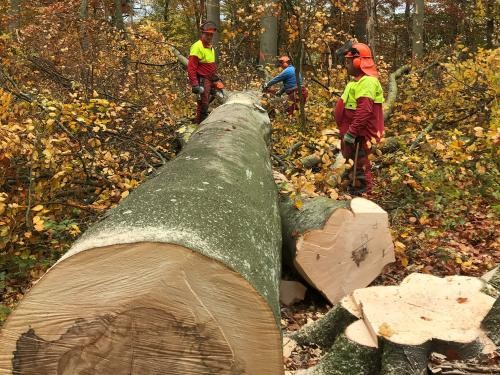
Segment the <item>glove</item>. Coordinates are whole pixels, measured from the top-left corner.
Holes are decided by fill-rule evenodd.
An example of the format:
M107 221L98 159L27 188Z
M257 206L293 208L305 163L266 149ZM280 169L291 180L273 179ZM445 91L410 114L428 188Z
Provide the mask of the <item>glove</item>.
M356 137L353 135L349 133L346 133L343 138L343 140L345 143L349 143L354 145L356 140Z
M192 93L197 94L202 94L204 92L204 88L200 86L193 86L192 89Z

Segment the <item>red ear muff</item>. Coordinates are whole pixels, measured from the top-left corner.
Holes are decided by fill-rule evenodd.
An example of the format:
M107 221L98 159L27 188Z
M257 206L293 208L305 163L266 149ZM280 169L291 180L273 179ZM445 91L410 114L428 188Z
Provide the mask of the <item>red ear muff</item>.
M357 69L360 69L361 67L361 58L358 57L353 59L353 67Z

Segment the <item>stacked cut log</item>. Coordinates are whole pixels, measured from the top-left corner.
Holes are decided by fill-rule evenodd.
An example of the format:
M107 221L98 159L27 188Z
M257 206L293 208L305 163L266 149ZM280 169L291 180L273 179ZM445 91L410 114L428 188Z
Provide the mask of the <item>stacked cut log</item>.
M257 104L257 96L237 94L213 112L192 137L179 156L159 170L156 176L145 182L103 220L91 228L56 265L51 268L27 294L0 331L0 374L92 374L96 375L147 374L280 374L283 370L278 294L281 265L281 231L276 188L272 176L269 152L270 124L268 116Z
M300 344L315 344L321 347L326 353L317 365L309 369L297 371L295 375L332 375L371 374L404 375L427 374L428 359L432 352L443 354L449 359L464 359L476 357L482 353L491 353L498 349L498 338L500 315L498 300L485 293L485 281L474 277L452 276L443 278L422 274L411 274L398 286L377 286L355 290L350 296L344 298L329 312L321 319L286 337ZM342 311L343 319L332 319Z
M301 208L297 209L291 199L283 196L280 202L280 212L282 220L284 251L284 257L287 263L296 269L305 280L319 291L333 304L356 289L367 286L378 276L385 265L394 261L394 249L388 225L388 214L373 202L363 198L355 198L350 201L337 201L323 197L305 200Z

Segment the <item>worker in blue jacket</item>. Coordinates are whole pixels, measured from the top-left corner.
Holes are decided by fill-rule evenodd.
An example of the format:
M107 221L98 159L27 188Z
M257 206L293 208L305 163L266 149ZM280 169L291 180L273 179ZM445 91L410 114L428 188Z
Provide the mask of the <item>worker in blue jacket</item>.
M291 62L290 58L287 56L283 56L278 59L278 61L282 69L282 72L264 85L263 91L268 91L270 87L280 82L283 82L283 87L275 94L279 96L286 92L288 96L287 111L288 115L292 116L294 111L298 109L300 99L298 93L298 89L295 72L295 69ZM301 81L301 90L303 103L307 101L308 92L306 87L302 85L302 79Z

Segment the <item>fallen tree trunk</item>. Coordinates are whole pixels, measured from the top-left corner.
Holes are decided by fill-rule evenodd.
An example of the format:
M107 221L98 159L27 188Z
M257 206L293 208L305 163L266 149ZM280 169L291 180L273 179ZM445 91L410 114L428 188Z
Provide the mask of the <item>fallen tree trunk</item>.
M387 213L371 201L361 198L356 198L351 201L336 201L322 197L306 200L301 209L297 209L291 200L286 197L280 200L284 249L284 257L310 284L327 297L333 305L357 288L366 286L377 277L384 266L394 260L394 250L389 230Z
M192 137L179 156L159 170L157 175L144 183L102 221L93 226L38 282L9 317L0 333L0 374L7 374L185 374L280 374L283 370L278 294L281 261L280 257L281 239L276 187L272 177L268 146L270 127L268 116L256 103L256 98L238 93L214 111Z

